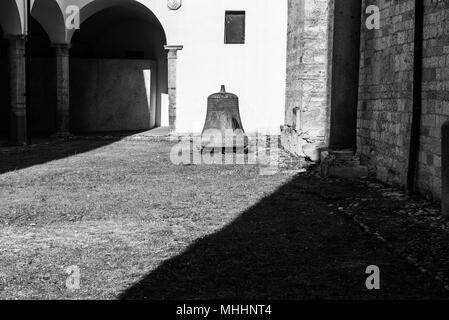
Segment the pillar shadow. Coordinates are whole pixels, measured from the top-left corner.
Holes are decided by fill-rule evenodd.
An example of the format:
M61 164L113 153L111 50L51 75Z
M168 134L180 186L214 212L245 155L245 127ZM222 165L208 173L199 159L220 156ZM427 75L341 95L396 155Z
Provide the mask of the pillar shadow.
M444 296L444 291L439 285L424 277L406 263L393 255L385 246L363 232L356 226L340 215L330 214L330 204L340 199L351 199L365 191L357 183L350 182L332 183L308 176L297 176L290 182L246 211L227 227L190 245L185 252L161 264L158 268L124 291L118 298L124 300L193 300L240 299L340 299L415 298L438 297ZM373 264L381 266L383 289L375 292L366 290L366 267Z

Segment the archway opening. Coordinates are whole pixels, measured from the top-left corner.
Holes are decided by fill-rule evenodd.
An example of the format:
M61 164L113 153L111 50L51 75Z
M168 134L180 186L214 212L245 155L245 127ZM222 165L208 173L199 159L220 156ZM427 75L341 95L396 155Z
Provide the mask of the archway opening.
M8 55L8 48L9 44L7 39L5 39L2 27L0 25L0 136L4 139L7 135L9 128L9 120L10 102L9 91L10 93L9 78Z
M55 124L55 110L56 106L55 89L56 84L55 71L54 54L50 44L50 40L42 26L32 17L31 31L32 29L32 41L31 50L32 62L31 85L31 128L34 135L46 134L54 132ZM2 28L0 26L0 135L7 136L11 125L10 121L11 101L9 47L9 40L4 36Z
M32 65L31 70L31 127L34 135L46 135L54 133L56 126L56 70L54 49L51 46L51 42L47 33L38 21L32 18L31 29L31 61Z
M162 94L167 92L167 58L165 49L166 39L164 29L155 15L145 6L136 2L129 2L104 9L96 13L82 23L81 28L74 35L72 39L70 75L71 117L71 131L76 132L93 132L134 131L145 130L160 126L161 118Z

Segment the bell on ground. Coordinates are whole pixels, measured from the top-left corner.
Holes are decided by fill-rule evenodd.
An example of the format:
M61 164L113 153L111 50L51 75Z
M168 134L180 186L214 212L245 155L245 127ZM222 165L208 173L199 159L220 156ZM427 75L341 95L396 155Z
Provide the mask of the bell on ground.
M245 133L242 124L239 111L239 104L238 97L231 93L227 93L223 84L220 92L212 95L208 97L208 106L206 120L202 135L202 145L203 149L210 150L216 152L247 152L248 144L248 138Z

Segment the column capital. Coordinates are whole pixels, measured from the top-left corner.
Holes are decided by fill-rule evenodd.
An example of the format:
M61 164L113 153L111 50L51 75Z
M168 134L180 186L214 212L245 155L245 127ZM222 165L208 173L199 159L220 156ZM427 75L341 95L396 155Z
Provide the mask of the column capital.
M183 49L183 45L166 45L163 47L167 50L172 51L170 50L174 50L176 51L181 50Z
M171 59L177 59L177 51L184 49L182 45L167 45L163 47L165 48L163 49L168 50L168 58Z
M13 35L5 34L3 37L8 40L26 40L26 35L21 34L19 35Z
M59 44L57 43L53 43L52 42L51 47L55 49L57 57L58 56L68 56L68 52L72 45L71 44L63 43Z

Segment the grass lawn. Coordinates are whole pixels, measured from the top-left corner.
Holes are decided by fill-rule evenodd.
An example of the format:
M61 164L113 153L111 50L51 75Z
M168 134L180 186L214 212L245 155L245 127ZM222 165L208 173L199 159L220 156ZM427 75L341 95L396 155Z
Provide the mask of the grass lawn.
M0 270L4 282L0 298L114 298L122 290L139 280L141 276L154 269L163 261L180 253L193 241L223 228L248 207L256 203L289 178L281 175L272 177L260 176L257 166L175 166L170 162L169 153L173 143L153 141L125 141L99 147L99 141L82 140L68 143L63 142L25 152L20 150L1 153L3 167L13 168L11 163L44 159L51 153L66 152L62 155L75 154L71 156L0 175ZM81 270L81 289L73 293L67 291L65 268L76 264ZM93 148L88 152L76 154L80 150L87 150Z
M270 176L260 176L258 166L217 166L173 165L168 156L174 143L160 140L143 140L101 141L92 139L68 141L31 147L0 150L0 299L43 299L244 298L313 298L442 297L446 294L437 283L425 277L393 254L380 243L343 218L329 214L329 203L323 195L323 190L333 194L359 192L347 186L339 187L312 177L283 172ZM365 289L365 267L376 263L383 266L384 290L374 293ZM81 273L80 290L70 291L66 286L68 266L78 266Z

